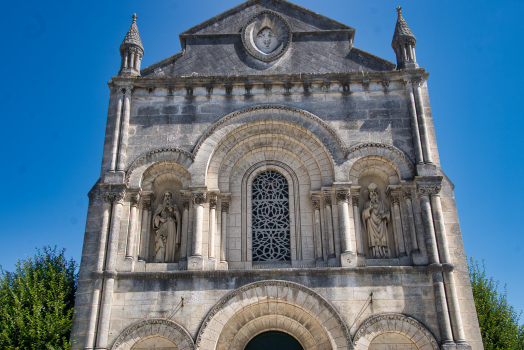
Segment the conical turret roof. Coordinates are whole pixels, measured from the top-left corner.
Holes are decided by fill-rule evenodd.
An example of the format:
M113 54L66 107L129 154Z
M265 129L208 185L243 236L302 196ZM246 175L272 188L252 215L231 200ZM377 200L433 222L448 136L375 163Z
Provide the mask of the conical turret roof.
M402 15L402 7L397 7L398 17L396 25L392 42L392 45L394 45L399 41L404 41L409 39L415 42L416 44L416 39Z
M133 21L132 24L123 41L120 47L122 49L129 46L137 46L143 50L143 47L139 33L136 22L136 18L137 18L136 14L133 14L132 19L133 17Z

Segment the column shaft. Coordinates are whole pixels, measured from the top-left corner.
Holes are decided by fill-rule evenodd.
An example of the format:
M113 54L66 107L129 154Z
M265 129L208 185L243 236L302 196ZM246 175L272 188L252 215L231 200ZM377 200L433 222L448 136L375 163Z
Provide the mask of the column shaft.
M130 56L129 64L129 68L133 68L134 66L135 55L135 51L133 50L132 49Z
M457 342L461 343L465 342L465 335L460 310L453 272L452 271L444 272L444 280L449 311L453 328L454 340ZM435 187L436 193L431 195L431 203L433 211L433 215L440 259L441 263L451 264L451 261L444 220L442 210L441 200L438 194L440 190L440 186Z
M320 198L314 196L313 201L314 216L315 228L315 246L316 258L319 262L323 260L323 255L322 250L323 252L322 237L321 225L320 206Z
M134 259L136 254L136 245L137 227L136 229L137 223L137 219L136 221L137 213L138 202L139 198L138 195L133 195L131 199L131 205L130 212L129 225L127 241L126 259Z
M399 199L397 196L393 202L393 208L394 224L396 229L397 239L399 251L399 256L406 256L406 253L403 233L400 210Z
M118 249L118 242L120 230L120 222L125 192L122 191L116 194L115 202L113 204L109 237L109 243L107 253L106 271L113 272L116 270L116 264ZM102 297L100 317L98 327L97 348L106 349L108 344L108 336L112 302L114 282L114 278L109 277L104 282L104 289Z
M361 226L360 222L359 205L358 207L359 196L353 196L352 198L354 221L355 232L357 240L357 249L358 255L364 256L363 239Z
M127 87L125 92L124 99L123 115L120 142L120 146L118 156L117 171L124 171L125 167L126 158L126 154L128 142L129 134L128 136L130 116L131 100L131 88Z
M411 236L412 246L414 251L418 251L419 249L417 240L416 235L416 229L414 219L413 209L411 197L411 193L410 192L409 197L405 196L405 199L408 212L408 218Z
M453 338L449 316L448 306L446 300L445 288L444 286L442 272L436 271L432 273L434 289L437 317L439 324L440 331L442 344L446 344L453 343Z
M337 196L339 219L339 226L341 238L342 246L342 252L352 252L351 239L351 226L349 214L348 196L348 192L337 192Z
M426 193L426 195L421 195L420 199L421 205L422 217L424 228L426 235L426 243L428 250L428 255L429 263L432 264L439 263L439 259L437 245L433 223L430 202L429 197Z
M329 256L327 257L331 258L336 256L335 251L334 235L333 228L333 221L332 210L331 199L330 197L329 204L326 203L326 209L325 207L326 217L327 234L328 238L328 252Z
M109 171L115 171L117 162L118 146L120 134L120 129L122 109L123 99L123 95L121 89L118 89L117 94L117 98L115 118L115 122L114 126L111 153L111 161Z
M210 260L215 258L215 254L216 228L216 204L215 207L210 208L209 217L209 226L210 224L209 231L209 256Z
M227 224L228 216L229 202L222 202L221 214L222 215L221 226L221 227L220 258L221 262L226 262L227 260L226 252L227 236Z
M88 327L86 335L85 349L94 349L95 336L99 310L100 306L100 295L103 282L103 279L98 278L93 281L93 289ZM111 200L107 194L101 194L104 201L102 208L102 216L99 237L98 259L97 260L96 271L102 271L104 268L105 255L107 243L107 237L109 226L111 204Z
M143 199L142 218L142 225L141 234L140 247L139 260L148 261L149 257L149 250L151 218L151 199Z
M424 164L421 142L420 137L419 127L417 117L416 106L412 87L410 83L406 83L406 89L408 97L409 112L410 118L411 130L415 156L417 164Z
M422 96L422 90L420 86L421 82L415 83L414 92L416 104L416 108L418 117L419 127L421 138L422 149L425 163L432 164L431 151L430 147L429 134L427 127Z
M188 199L184 199L183 204L182 225L181 229L182 229L181 245L180 250L181 248L181 260L184 260L183 261L187 260L187 251L188 233L189 205L189 201Z
M203 230L203 220L204 208L203 206L206 199L206 193L193 193L192 196L194 204L194 225L192 245L192 256L202 256Z

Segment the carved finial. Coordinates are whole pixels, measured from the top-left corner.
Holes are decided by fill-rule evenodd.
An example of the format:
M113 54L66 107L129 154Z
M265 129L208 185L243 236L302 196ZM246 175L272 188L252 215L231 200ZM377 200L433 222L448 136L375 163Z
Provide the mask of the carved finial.
M398 16L401 17L402 15L402 6L401 8L400 6L396 8L397 12L398 12Z
M136 23L136 20L138 17L135 12L132 17L133 21L133 23Z

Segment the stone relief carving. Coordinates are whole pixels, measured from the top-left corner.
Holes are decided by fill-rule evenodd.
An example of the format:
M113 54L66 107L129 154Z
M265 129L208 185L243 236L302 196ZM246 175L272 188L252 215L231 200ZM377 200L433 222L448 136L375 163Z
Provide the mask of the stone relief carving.
M181 227L180 215L178 207L173 200L173 193L169 191L166 191L163 196L162 202L156 208L153 218L153 227L155 231L155 247L154 262L160 263L169 262L174 262L174 257L180 246L180 225Z
M244 46L250 55L264 62L270 62L280 57L286 52L290 45L292 37L292 31L285 19L275 12L266 10L258 13L249 19L243 28L242 33L242 41Z
M362 213L362 219L364 228L367 233L370 252L373 259L380 258L389 258L390 256L387 225L390 220L390 212L380 199L377 190L378 186L374 183L371 183L368 187L369 195L369 199L365 204Z

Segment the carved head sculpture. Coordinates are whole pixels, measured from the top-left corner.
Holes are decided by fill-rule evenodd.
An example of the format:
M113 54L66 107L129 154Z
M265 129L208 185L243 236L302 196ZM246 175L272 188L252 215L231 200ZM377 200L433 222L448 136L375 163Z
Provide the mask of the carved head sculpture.
M261 51L267 54L273 51L278 45L278 41L274 32L268 27L263 27L258 33L255 40L256 47Z
M377 190L378 186L374 183L371 183L368 187L369 194L371 203L377 203L378 205L379 197Z
M167 192L164 194L163 203L166 206L171 206L173 205L173 201L172 200L173 194L171 192Z

